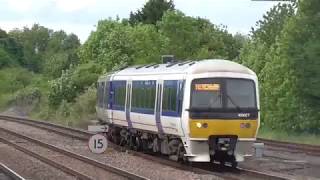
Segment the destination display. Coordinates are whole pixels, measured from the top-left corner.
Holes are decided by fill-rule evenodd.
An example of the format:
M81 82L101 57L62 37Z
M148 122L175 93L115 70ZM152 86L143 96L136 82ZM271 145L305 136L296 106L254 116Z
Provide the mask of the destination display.
M200 91L219 91L220 89L220 84L195 84L195 90Z

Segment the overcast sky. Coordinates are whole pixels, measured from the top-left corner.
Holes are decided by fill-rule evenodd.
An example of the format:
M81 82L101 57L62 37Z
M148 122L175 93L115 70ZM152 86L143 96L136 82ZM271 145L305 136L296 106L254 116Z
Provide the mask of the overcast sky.
M92 30L94 30L98 20L105 19L109 17L115 18L117 15L121 18L128 18L130 11L135 11L140 8L145 4L146 0L0 0L0 28L7 31L16 28L21 28L25 26L30 27L35 22L52 29L57 30L64 29L68 34L72 32L79 36L82 42L86 40ZM265 12L278 2L266 2L246 0L174 0L175 7L190 16L197 16L208 19L213 23L226 25L231 33L239 32L244 34L248 33L257 20L261 19Z

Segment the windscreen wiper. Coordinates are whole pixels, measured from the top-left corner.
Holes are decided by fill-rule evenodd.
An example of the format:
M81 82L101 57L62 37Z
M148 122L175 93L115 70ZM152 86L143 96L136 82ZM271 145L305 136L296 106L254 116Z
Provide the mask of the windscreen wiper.
M212 108L189 108L191 109L186 109L187 111L194 112L213 112L217 110L218 109Z
M231 97L227 94L225 94L225 95L236 108L238 111L243 112L250 112L261 111L259 109L255 108L243 108L236 104Z
M238 111L242 112L243 110L240 106L236 104L230 96L226 93L225 94L225 95L236 108Z

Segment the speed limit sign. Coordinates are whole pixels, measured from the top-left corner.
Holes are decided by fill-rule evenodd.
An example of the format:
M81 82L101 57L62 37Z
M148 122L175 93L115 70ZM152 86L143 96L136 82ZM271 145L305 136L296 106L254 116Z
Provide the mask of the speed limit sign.
M99 154L99 153L103 153L106 150L107 146L107 141L106 137L100 134L98 134L91 136L91 138L89 140L89 148L91 152Z

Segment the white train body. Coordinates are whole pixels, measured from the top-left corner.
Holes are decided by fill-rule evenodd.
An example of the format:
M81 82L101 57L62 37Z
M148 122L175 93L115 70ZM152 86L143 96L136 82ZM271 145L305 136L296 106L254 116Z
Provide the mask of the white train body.
M109 135L118 137L129 145L138 146L146 142L145 147L155 151L159 151L164 154L181 156L189 161L200 162L209 162L215 160L236 162L243 161L245 156L251 155L251 147L256 138L259 125L259 105L258 82L256 74L248 68L234 62L223 60L204 60L198 61L170 64L162 64L127 68L117 72L103 76L98 81L98 94L97 113L98 119L116 129ZM130 143L130 137L134 137Z

